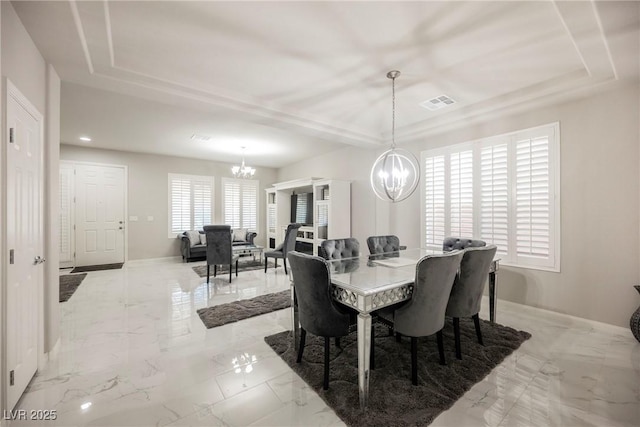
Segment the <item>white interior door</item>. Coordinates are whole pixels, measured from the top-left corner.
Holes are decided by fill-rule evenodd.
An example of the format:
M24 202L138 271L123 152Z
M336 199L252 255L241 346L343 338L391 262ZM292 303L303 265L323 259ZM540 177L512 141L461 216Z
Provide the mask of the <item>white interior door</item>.
M42 147L41 116L12 85L8 83L7 108L7 127L9 133L7 149L7 241L9 252L9 264L7 270L7 323L6 327L7 345L6 371L9 375L9 385L7 389L7 402L9 410L13 408L36 371L38 359L38 346L39 292L42 288L43 272L42 260L43 250L42 220L41 151Z
M74 234L73 230L74 222L74 164L61 162L60 166L59 185L60 208L59 229L59 256L60 268L72 267L74 264Z
M76 204L75 215L76 227L75 234L76 259L75 266L82 266L120 263L124 262L124 220L125 216L124 207L124 167L81 164L77 164L75 168L75 192Z

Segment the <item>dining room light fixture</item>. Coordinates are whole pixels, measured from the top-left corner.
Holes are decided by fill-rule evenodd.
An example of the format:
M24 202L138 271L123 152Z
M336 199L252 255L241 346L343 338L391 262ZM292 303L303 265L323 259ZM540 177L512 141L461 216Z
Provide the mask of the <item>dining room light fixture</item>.
M241 147L242 149L242 161L240 166L235 165L231 168L233 176L236 178L247 179L253 177L256 171L254 167L246 166L245 162L244 153L245 147Z
M392 79L392 141L391 148L380 155L375 162L371 170L370 179L371 186L376 196L385 201L389 201L394 203L404 200L410 196L415 190L419 181L419 165L415 156L407 150L395 147L395 80L401 73L396 70L392 70L387 73L387 78Z

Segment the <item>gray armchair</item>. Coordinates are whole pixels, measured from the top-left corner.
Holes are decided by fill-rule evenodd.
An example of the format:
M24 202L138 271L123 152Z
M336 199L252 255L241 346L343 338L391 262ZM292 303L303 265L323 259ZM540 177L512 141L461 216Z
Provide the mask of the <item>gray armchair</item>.
M264 253L265 263L265 274L267 271L267 262L269 257L274 258L275 264L276 269L277 267L277 259L283 259L285 273L288 274L286 261L288 252L295 250L295 244L297 236L297 231L303 225L298 223L292 223L288 225L285 235L283 243L273 250Z
M343 239L331 239L323 241L320 246L319 255L328 260L333 260L349 258L356 258L360 256L360 246L358 240L354 238L345 238Z
M483 247L470 247L465 249L458 274L456 275L446 310L446 315L453 318L456 357L461 360L460 334L459 317L472 317L474 321L478 341L482 346L483 343L478 314L481 306L481 300L487 276L493 259L497 249L495 245L490 245Z
M463 255L462 251L454 251L441 255L429 255L422 258L417 265L412 298L406 302L374 312L384 323L392 325L397 333L411 337L412 377L412 384L417 386L417 337L428 336L436 334L441 365L446 364L442 334L445 320L445 312L455 277Z
M206 236L206 251L207 273L207 283L209 283L210 270L210 266L214 265L214 277L216 277L218 265L229 265L229 281L231 284L232 278L232 266L235 261L236 277L238 274L238 262L239 256L233 254L232 247L231 227L228 225L208 225L204 227L204 232Z
M294 251L290 251L288 257L292 273L296 300L298 308L300 327L300 338L297 363L301 363L304 350L307 332L324 338L324 374L323 387L326 391L329 387L330 357L330 337L337 338L348 335L354 328L355 311L336 303L331 296L331 286L329 265L323 258L309 255Z
M476 240L468 238L452 237L446 237L443 241L443 251L447 252L454 250L461 250L470 247L481 247L486 246L486 242L480 240Z

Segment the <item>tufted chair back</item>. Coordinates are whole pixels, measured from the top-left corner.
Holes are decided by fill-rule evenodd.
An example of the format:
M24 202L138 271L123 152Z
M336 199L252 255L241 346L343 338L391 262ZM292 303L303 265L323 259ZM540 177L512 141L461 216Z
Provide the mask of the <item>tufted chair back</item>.
M394 235L386 235L384 236L371 236L367 238L367 244L371 255L372 254L376 254L387 253L391 252L398 251L400 247L399 238Z
M354 238L346 238L342 239L334 239L326 240L321 243L319 255L328 260L332 260L359 257L360 255L360 246L358 240Z
M204 231L206 236L207 248L206 247L207 261L207 265L227 265L231 264L233 255L232 252L232 245L231 226L227 225L204 225Z
M480 240L476 240L467 238L453 237L446 237L443 241L443 251L448 252L454 250L462 250L469 247L481 247L486 246L486 242Z

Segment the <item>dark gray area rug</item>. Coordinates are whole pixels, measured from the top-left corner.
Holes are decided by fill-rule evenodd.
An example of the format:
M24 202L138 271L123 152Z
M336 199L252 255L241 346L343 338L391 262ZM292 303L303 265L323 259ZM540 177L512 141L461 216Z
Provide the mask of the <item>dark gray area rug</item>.
M211 307L200 309L197 312L203 322L208 329L259 315L286 308L291 306L291 293L288 289L280 292L263 295L249 299L236 301Z
M251 259L247 261L240 260L238 266L238 272L245 271L264 269L264 265L261 260L256 259L256 260ZM207 277L207 265L200 265L192 267L193 271L201 277ZM224 273L228 274L229 270L227 265L219 265L217 268L217 275L224 274ZM210 271L210 277L213 277L213 266L211 266ZM269 268L273 267L273 263L269 262L268 266ZM235 264L233 267L233 272L235 272Z
M124 263L116 263L114 264L109 264L95 265L75 267L70 273L75 273L106 270L117 269L121 269Z
M59 302L64 302L68 301L84 279L88 273L83 273L81 274L71 274L61 275L59 278Z
M530 337L529 333L485 321L481 322L485 347L477 343L472 319L460 319L461 329L462 361L455 358L453 331L449 318L443 332L447 365L440 365L435 337L418 338L418 386L413 386L411 382L411 368L410 339L405 336L399 344L393 336L388 336L387 328L379 324L375 325L375 367L370 376L370 398L367 412L362 412L359 407L357 360L357 333L341 338L341 349L331 340L330 382L328 391L322 390L323 376L324 339L308 334L302 362L298 365L291 330L265 337L267 344L299 375L313 388L348 426L424 426L429 424L443 411L449 408L469 389L488 375L492 369Z

